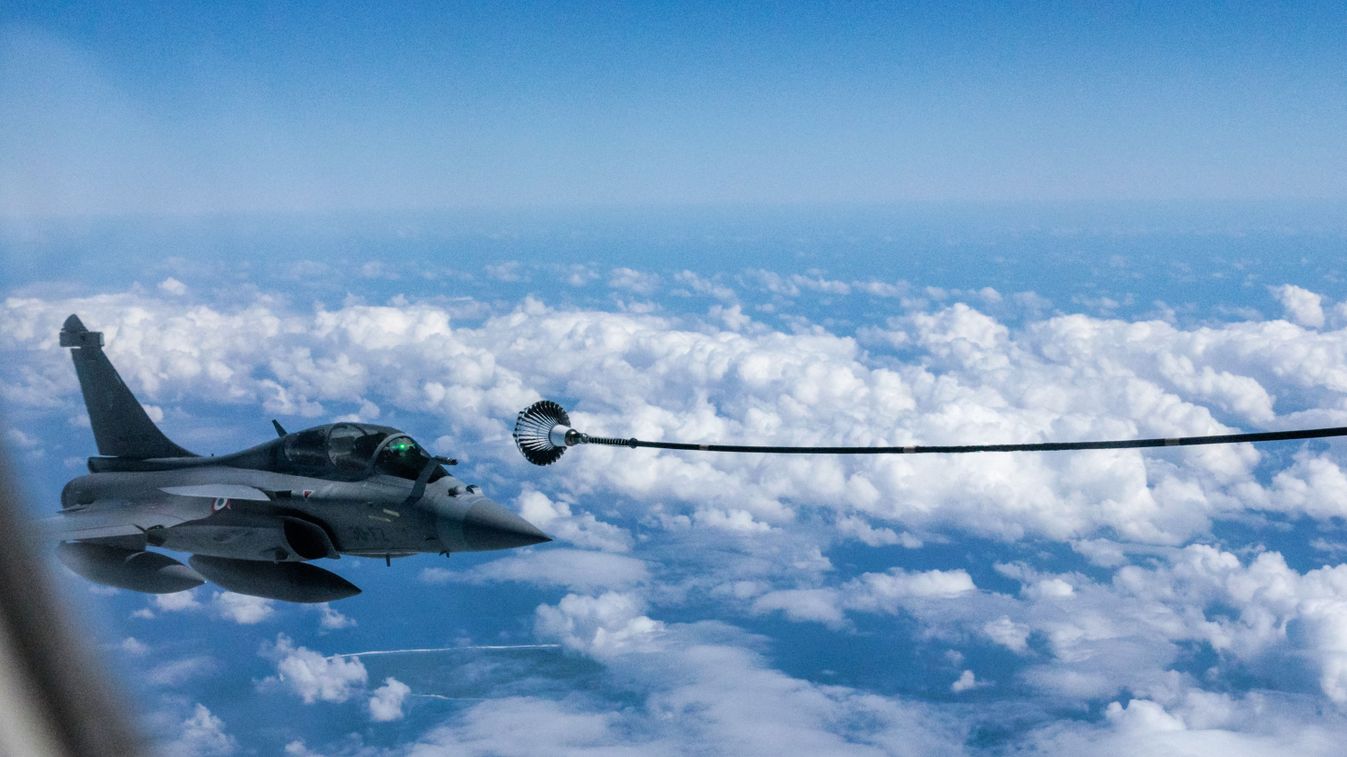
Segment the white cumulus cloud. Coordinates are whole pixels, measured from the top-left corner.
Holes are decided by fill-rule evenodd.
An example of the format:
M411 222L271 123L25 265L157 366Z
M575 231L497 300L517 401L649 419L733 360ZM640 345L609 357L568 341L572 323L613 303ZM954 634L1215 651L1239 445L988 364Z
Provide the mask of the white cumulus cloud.
M610 591L597 596L568 594L556 605L543 605L536 610L535 627L540 636L555 639L568 648L598 657L605 657L650 648L662 631L662 624L642 614L642 603L635 595Z
M411 691L410 687L393 677L387 677L383 685L373 691L367 705L372 720L376 722L388 722L402 719L404 704Z
M1289 284L1273 288L1273 293L1281 303L1289 320L1299 325L1311 328L1319 328L1324 325L1325 317L1321 296L1304 288Z
M365 689L368 674L362 662L355 658L327 658L312 650L294 644L289 637L279 634L274 643L264 645L261 655L276 664L276 675L263 680L263 686L279 686L297 695L306 705L320 701L338 703L346 701Z
M951 685L949 690L953 693L961 693L977 687L979 684L976 680L975 674L970 670L964 670L956 680Z
M219 616L241 625L254 625L270 618L276 612L273 600L228 592L216 592L212 598L212 610Z
M237 753L239 748L237 740L227 732L224 722L203 705L197 702L194 707L191 715L177 724L172 737L161 742L157 746L156 752L167 757L218 757Z

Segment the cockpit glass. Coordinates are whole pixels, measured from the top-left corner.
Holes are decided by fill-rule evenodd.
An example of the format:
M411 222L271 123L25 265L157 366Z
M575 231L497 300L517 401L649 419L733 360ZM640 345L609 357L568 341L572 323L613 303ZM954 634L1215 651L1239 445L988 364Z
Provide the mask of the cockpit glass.
M343 480L360 480L374 472L415 481L432 461L431 456L408 436L391 428L351 423L338 423L288 435L282 443L283 455L289 470L306 474ZM429 481L434 481L448 474L438 464L431 473Z
M322 428L308 430L287 436L284 442L284 450L285 456L289 463L304 468L322 468L328 465L325 440Z
M307 430L286 436L283 445L283 454L289 465L310 475L333 476L345 480L353 480L369 475L375 454L383 440L387 438L391 430L348 423L340 423Z
M340 472L346 474L358 474L367 471L378 445L389 434L353 424L335 424L330 430L327 441L327 450L330 463Z
M380 453L375 465L377 472L406 479L416 480L432 459L411 437L401 436L390 440ZM433 475L431 481L439 477Z

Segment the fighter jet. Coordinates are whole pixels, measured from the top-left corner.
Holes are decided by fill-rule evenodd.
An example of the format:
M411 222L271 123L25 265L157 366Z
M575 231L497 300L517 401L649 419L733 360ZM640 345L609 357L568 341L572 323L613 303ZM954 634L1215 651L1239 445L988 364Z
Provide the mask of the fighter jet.
M232 592L292 602L326 602L359 594L360 588L308 561L346 556L390 558L417 554L506 549L551 541L540 530L449 473L456 461L430 454L407 434L391 427L349 422L332 423L288 434L274 419L276 438L237 453L197 456L171 441L151 420L104 353L102 333L89 331L76 315L69 316L60 334L60 346L70 348L99 454L88 459L89 474L71 480L61 493L62 512L44 524L59 539L58 558L74 572L94 582L147 593L169 593L192 589L208 580ZM192 553L187 565L150 547Z

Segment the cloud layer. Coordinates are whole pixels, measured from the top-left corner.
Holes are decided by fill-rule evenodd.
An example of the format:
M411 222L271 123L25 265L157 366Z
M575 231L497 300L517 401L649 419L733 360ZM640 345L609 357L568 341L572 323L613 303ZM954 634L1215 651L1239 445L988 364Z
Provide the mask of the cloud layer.
M430 440L521 471L507 440L509 418L540 395L565 399L582 430L655 439L858 445L1158 436L1347 422L1347 335L1282 321L1240 322L1185 330L1161 321L1132 323L1065 314L1012 329L964 303L899 316L853 337L817 329L787 334L746 319L733 327L697 317L552 309L534 300L470 326L455 326L448 311L427 303L294 312L266 300L229 311L116 295L62 303L9 298L2 311L10 325L0 346L26 358L5 389L5 400L18 407L49 405L52 384L71 396L72 378L52 340L63 313L76 310L108 336L110 353L148 404L158 406L203 397L316 420L349 412L375 419L388 412L437 418ZM1269 486L1256 475L1264 454L1248 445L1168 452L1104 451L1064 455L865 459L732 457L586 447L564 458L565 476L537 477L548 493L525 494L519 505L577 545L613 550L630 543L630 535L574 504L596 494L658 506L702 527L747 531L786 527L808 512L825 511L857 538L892 542L900 531L953 528L1008 541L1030 535L1058 540L1113 535L1127 541L1176 545L1206 532L1214 520L1252 509L1332 518L1347 506L1334 484L1344 476L1335 458L1308 451Z
M527 587L545 597L531 614L530 637L605 673L595 690L563 694L526 685L417 723L414 742L384 746L396 753L641 753L951 753L982 748L1083 753L1261 752L1289 742L1302 754L1331 753L1347 729L1347 567L1322 560L1342 557L1347 481L1337 443L1024 456L1004 455L879 458L716 456L596 447L572 450L553 467L537 470L518 458L508 438L514 412L542 396L564 401L577 427L596 434L690 441L876 445L1030 441L1176 435L1347 423L1347 329L1332 302L1296 286L1276 289L1287 318L1180 325L1170 320L1129 321L1076 314L998 318L1006 298L992 291L925 300L906 288L809 276L745 275L776 297L887 297L893 314L851 331L803 321L772 327L720 280L619 269L585 277L649 305L618 310L549 305L535 299L463 309L432 300L300 308L266 294L224 307L193 302L195 289L177 280L161 289L174 303L136 292L67 299L8 298L3 304L4 400L12 412L79 423L78 390L54 334L69 311L106 333L109 353L140 397L163 412L162 426L188 446L211 453L201 417L226 410L277 413L291 426L349 415L397 423L480 473L486 489L563 542L462 566L438 563L412 574L443 591ZM262 696L288 696L317 707L361 707L366 723L410 722L428 711L418 681L316 651L322 638L279 634L263 648ZM838 647L891 637L921 669L910 686L811 666L793 645L819 632ZM288 622L293 609L233 595L187 593L157 599L138 613L148 619L183 611L249 625ZM213 658L183 654L154 667L163 688L220 672ZM326 609L304 615L314 634L377 629L381 620ZM233 748L219 718L204 706L186 716L207 752ZM716 299L705 313L668 308L672 286ZM29 435L31 454L77 455L87 446ZM1308 524L1314 548L1269 547L1272 537ZM324 753L357 753L368 745L333 742Z

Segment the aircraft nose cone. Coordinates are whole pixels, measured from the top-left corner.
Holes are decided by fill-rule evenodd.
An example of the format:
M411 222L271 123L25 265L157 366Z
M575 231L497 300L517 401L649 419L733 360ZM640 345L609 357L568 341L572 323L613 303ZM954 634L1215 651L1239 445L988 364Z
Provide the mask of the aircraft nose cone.
M496 503L489 500L483 500L473 505L464 516L463 527L463 536L470 549L476 551L503 549L526 546L551 541L550 537L522 518Z

